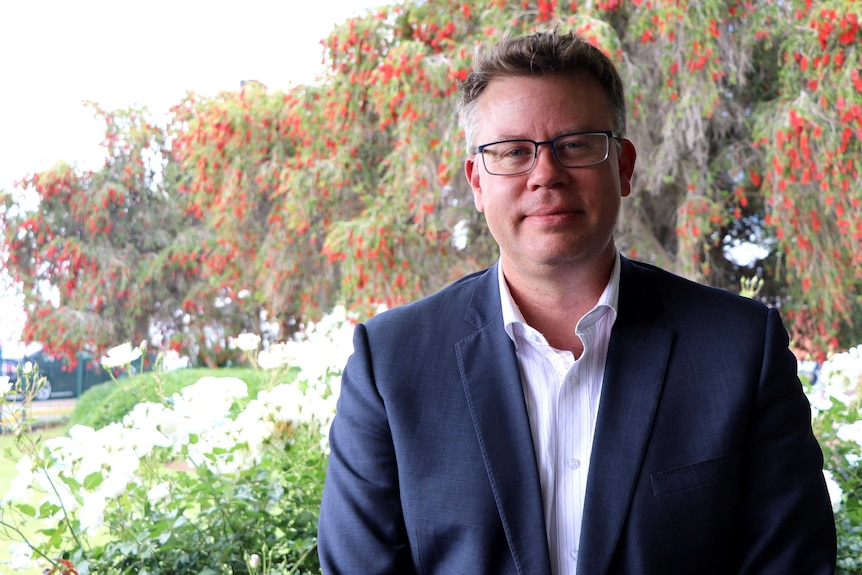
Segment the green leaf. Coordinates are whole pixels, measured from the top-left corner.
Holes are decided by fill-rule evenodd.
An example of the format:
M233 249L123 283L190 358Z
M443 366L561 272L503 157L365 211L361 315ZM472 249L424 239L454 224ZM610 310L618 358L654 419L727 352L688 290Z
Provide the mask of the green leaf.
M13 507L23 514L32 517L36 518L36 509L32 505L24 503L16 503Z
M104 479L102 473L97 471L89 474L84 480L83 487L87 490L92 491L96 489L100 485L101 485Z
M39 517L42 518L50 517L55 515L62 509L57 505L46 501L41 504L39 508Z

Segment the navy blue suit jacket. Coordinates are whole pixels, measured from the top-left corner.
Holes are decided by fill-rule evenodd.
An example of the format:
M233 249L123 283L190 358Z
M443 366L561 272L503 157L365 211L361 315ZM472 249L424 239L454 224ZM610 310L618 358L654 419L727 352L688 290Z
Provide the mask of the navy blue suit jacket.
M622 259L618 317L612 330L589 473L579 556L578 574L739 574L814 575L834 572L836 546L834 522L821 471L822 454L810 428L810 408L796 375L796 367L778 312L753 301L693 283L653 267ZM496 268L468 276L424 300L378 315L356 329L353 354L344 371L340 401L330 436L331 452L319 523L319 553L325 574L541 575L550 573L542 500L532 439L513 344L503 329Z

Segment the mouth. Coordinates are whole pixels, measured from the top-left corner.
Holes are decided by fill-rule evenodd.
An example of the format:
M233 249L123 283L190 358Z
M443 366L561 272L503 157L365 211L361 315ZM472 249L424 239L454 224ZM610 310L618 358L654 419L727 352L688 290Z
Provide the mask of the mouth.
M546 217L564 215L574 213L575 210L561 207L545 207L534 210L527 214L527 217Z
M548 219L570 217L580 213L578 209L556 206L547 206L549 207L544 207L533 210L525 214L526 219L527 218Z
M579 216L583 215L582 211L573 208L569 208L558 206L548 206L536 209L529 212L524 215L524 221L536 226L547 228L570 227Z

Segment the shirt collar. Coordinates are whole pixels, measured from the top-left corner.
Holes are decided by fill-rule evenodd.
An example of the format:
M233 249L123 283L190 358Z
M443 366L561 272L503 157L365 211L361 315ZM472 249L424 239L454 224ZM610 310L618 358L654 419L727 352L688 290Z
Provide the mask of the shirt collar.
M515 342L514 324L527 324L512 296L502 271L502 262L498 261L497 270L498 280L502 309L502 315L505 331L511 339ZM615 257L615 261L612 273L606 286L593 309L602 307L611 308L614 319L618 311L618 303L621 261L620 255L617 250Z

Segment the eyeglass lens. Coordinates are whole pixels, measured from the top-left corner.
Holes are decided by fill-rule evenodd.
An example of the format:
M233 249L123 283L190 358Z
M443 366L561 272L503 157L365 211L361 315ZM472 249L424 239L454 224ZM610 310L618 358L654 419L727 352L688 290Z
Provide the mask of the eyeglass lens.
M538 145L548 144L553 146L555 157L565 168L585 167L603 162L608 156L608 136L603 133L588 133L561 136L550 142L539 143L529 140L514 140L490 144L482 147L483 161L488 172L499 175L510 175L530 171L537 156Z

